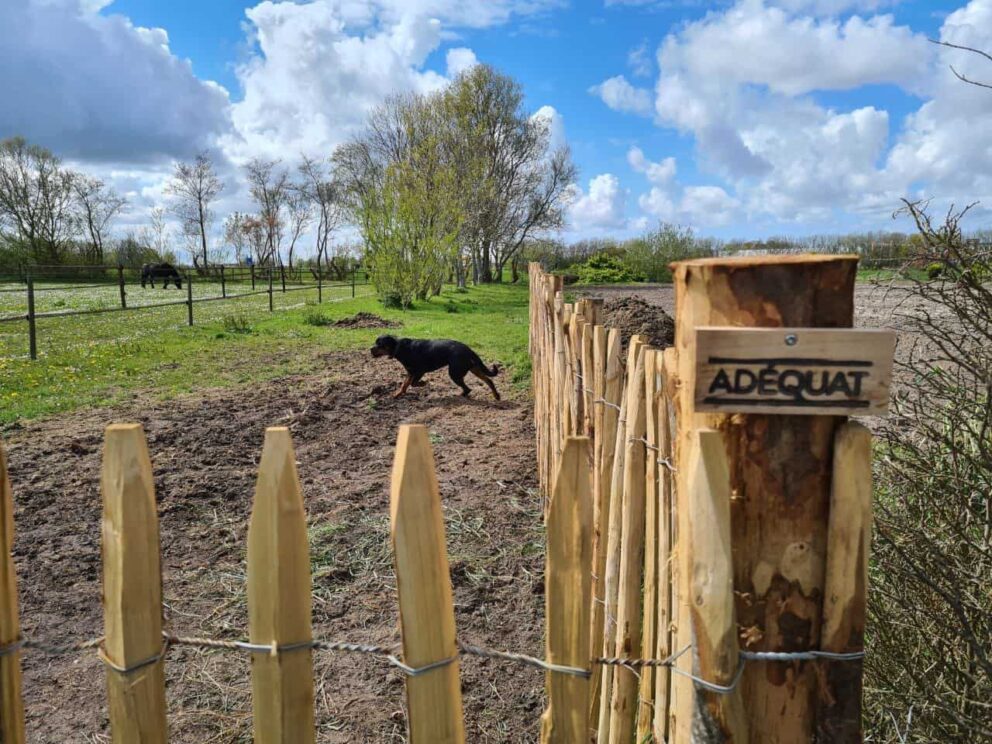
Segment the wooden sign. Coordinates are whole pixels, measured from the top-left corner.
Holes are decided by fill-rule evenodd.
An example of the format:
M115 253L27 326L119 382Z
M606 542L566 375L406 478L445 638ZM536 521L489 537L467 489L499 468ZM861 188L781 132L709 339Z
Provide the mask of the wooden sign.
M887 412L895 341L895 332L880 330L846 329L701 327L696 329L696 369L695 408L700 412L819 415L880 415Z

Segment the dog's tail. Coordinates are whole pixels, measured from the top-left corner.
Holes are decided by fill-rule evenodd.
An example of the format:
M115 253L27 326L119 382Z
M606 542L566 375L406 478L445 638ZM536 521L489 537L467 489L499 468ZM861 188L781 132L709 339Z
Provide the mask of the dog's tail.
M475 355L475 364L490 377L494 377L498 375L500 370L500 366L498 363L494 363L491 367L487 367L478 355Z

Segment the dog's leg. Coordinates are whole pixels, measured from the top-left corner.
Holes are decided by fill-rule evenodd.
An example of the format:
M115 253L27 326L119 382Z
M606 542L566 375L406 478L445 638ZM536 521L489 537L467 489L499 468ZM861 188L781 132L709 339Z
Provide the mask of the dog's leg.
M411 383L411 387L423 387L427 385L426 381L422 380L421 376L417 376Z
M449 365L449 376L454 383L462 389L462 397L469 397L471 393L470 389L464 384L465 371L457 370L453 367Z
M398 398L404 394L408 389L412 381L412 376L408 374L404 380L399 390L391 397Z
M487 385L491 390L495 400L499 401L501 398L492 380L485 370L474 366L470 371Z

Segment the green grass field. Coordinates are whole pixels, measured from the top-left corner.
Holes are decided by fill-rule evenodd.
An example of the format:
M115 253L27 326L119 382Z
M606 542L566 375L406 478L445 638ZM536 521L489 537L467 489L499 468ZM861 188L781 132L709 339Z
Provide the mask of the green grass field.
M346 329L312 323L316 313L331 321L365 310L402 323L397 335L420 337L453 337L467 342L485 358L502 361L516 387L526 387L530 373L527 351L528 297L526 285L483 286L461 291L449 287L440 296L406 311L385 310L372 295L371 287L359 285L353 300L350 286L324 290L324 304L316 306L316 290L275 295L276 312L269 313L267 295L194 305L195 326L187 327L185 305L149 310L38 320L39 360L29 360L26 322L0 323L0 425L88 406L111 405L138 393L162 399L203 388L246 384L291 373L304 373L320 368L320 354L329 350L367 347L383 331L376 329ZM111 307L119 300L115 286L84 290L59 290L38 293L37 312L64 309ZM129 304L183 299L186 292L137 289L129 290ZM23 296L19 293L0 294L0 316L23 313ZM193 285L198 297L219 293L216 285Z

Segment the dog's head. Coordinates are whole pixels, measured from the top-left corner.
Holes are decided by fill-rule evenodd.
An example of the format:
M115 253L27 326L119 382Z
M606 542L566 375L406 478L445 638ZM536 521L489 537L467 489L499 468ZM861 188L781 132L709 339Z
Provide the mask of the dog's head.
M394 355L398 342L394 336L390 335L384 335L377 338L370 350L373 357L379 357L384 356L391 357Z

